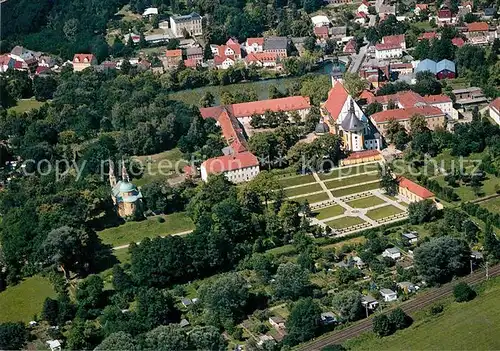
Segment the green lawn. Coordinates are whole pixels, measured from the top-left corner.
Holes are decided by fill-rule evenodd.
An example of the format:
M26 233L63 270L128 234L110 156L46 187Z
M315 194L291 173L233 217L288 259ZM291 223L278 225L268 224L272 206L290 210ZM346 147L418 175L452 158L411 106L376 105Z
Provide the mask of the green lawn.
M327 207L322 209L318 211L318 215L315 217L320 220L333 217L340 215L341 215L345 212L344 208L338 205L334 205L336 206Z
M309 195L298 197L293 199L293 201L300 202L302 202L306 200L310 203L308 204L312 204L324 201L329 199L329 197L327 193L325 192L321 192L323 193L320 193Z
M310 193L320 191L322 190L321 185L317 183L313 184L294 188L287 189L285 190L285 194L288 198L289 197Z
M48 297L55 298L56 294L51 284L48 279L39 276L35 276L26 279L17 285L10 286L4 291L0 293L0 323L22 321L27 323L33 319L35 314L39 316L42 310L44 301Z
M320 179L323 180L337 179L342 177L355 175L361 173L372 172L378 170L378 164L376 163L374 164L359 165L348 167L336 168L327 173L319 174Z
M23 99L17 101L17 105L10 108L9 107L9 111L13 111L19 113L27 112L27 111L38 108L44 104L44 102L41 102L34 99Z
M314 176L310 174L306 175L289 177L278 179L279 184L284 188L303 184L311 183L315 181Z
M123 249L115 250L114 249L113 254L118 260L121 264L130 263L130 258L131 256L128 248Z
M356 176L345 178L338 179L336 180L326 181L325 184L326 185L328 189L335 189L335 188L347 186L354 185L366 182L378 180L380 176L376 173L374 174L369 174Z
M333 190L331 191L333 195L333 196L338 197L359 193L366 191L378 189L380 186L379 182L375 182L373 183L360 185L342 189L337 190Z
M353 217L347 216L345 217L341 218L327 222L325 224L335 229L340 229L352 226L358 224L366 223L359 217Z
M500 323L500 313L497 312L500 305L500 282L498 278L489 283L484 291L480 291L479 296L472 301L465 303L450 303L442 314L433 318L428 317L418 320L408 329L397 332L391 336L380 338L371 333L349 341L344 345L350 350L500 350L500 339L498 335Z
M189 217L183 212L160 216L165 219L165 223L160 223L157 217L149 218L145 220L137 222L128 222L120 226L106 229L97 233L105 244L109 244L113 246L119 246L140 241L147 237L165 236L167 235L194 229L194 225Z
M500 178L493 175L487 174L486 179L481 187L482 194L479 197L495 194L496 191L495 186L500 183ZM467 185L462 185L453 189L459 197L461 202L471 201L478 198L471 187ZM442 186L448 186L444 179L444 176L439 176L433 179L437 180Z
M165 180L170 176L181 173L183 167L189 163L187 161L183 160L181 151L178 148L170 150L157 154L144 156L134 156L133 159L140 163L144 170L141 178L135 179L133 181L135 185L140 186L150 183L156 180Z
M480 203L480 206L485 208L494 213L500 213L500 197L499 197Z
M386 205L388 206L381 207L367 212L367 216L372 219L375 220L391 216L392 215L403 212L402 210L392 205Z
M378 205L385 203L385 201L380 198L376 196L369 196L367 197L351 201L347 203L349 205L354 208L366 208Z

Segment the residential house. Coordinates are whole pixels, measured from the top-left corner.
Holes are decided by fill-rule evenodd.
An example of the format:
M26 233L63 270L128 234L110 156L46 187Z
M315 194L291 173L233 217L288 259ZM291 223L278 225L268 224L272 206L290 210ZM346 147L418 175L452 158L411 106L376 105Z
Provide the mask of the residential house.
M356 40L352 39L344 46L343 51L344 53L349 54L356 54L357 48Z
M186 58L189 60L194 60L197 64L201 64L203 61L204 56L203 49L199 46L193 46L195 47L190 47L186 49Z
M370 119L379 132L384 136L386 135L388 123L392 120L396 120L409 131L410 129L410 119L414 114L422 115L426 118L428 129L434 130L439 127L444 127L447 120L446 115L440 108L432 106L424 106L420 107L414 107L389 110L376 113L370 116Z
M403 34L399 35L395 35L385 36L382 38L382 42L383 44L398 45L404 50L406 50L406 46L405 35Z
M465 46L465 41L464 39L460 37L457 37L452 39L452 44L457 47L459 48L463 46L464 44Z
M327 28L330 24L330 21L327 16L323 15L319 15L311 17L311 21L312 21L314 27L321 27L326 26Z
M165 60L164 62L164 66L166 69L170 69L177 68L179 64L182 60L182 50L180 49L175 49L171 50L166 50Z
M274 343L276 342L274 338L270 335L260 335L258 338L257 346L261 347L264 343L268 342L272 342Z
M264 39L265 38L262 37L258 38L247 38L245 45L245 49L247 54L251 53L262 52L263 52Z
M395 285L399 286L397 287L407 294L414 293L419 289L419 287L410 282L400 282Z
M413 65L410 63L391 63L388 68L390 73L397 72L398 75L409 75L413 73Z
M363 0L361 4L358 6L357 11L358 13L362 12L366 14L369 14L369 9L370 5L368 1L367 0Z
M319 27L314 27L313 31L315 36L319 39L328 39L329 37L329 27L325 26L321 26Z
M392 15L396 15L396 8L394 5L390 5L382 3L381 7L380 5L379 8L378 13L382 21L386 16Z
M140 40L140 35L138 34L132 33L128 33L123 36L123 41L126 45L131 39L134 44L138 44Z
M161 43L168 42L170 39L169 35L165 34L152 34L150 35L146 35L145 37L145 41L149 44L156 44Z
M273 68L277 66L277 63L279 59L278 55L276 53L254 52L256 53L251 53L246 56L244 60L247 66L253 65L257 67L262 67Z
M357 12L355 15L354 22L355 22L361 25L364 25L369 19L367 14L363 12Z
M390 248L388 248L383 251L382 256L383 257L388 257L395 260L401 258L401 252L398 248L394 247Z
M38 58L42 55L40 52L36 52L27 49L21 46L15 46L8 55L14 62L10 63L8 66L17 70L24 70L33 73L36 69L38 65Z
M62 346L60 341L58 340L48 340L46 343L49 347L51 351L60 351L62 350Z
M142 17L151 19L153 16L158 15L158 8L152 7L148 8L146 8L142 15Z
M489 106L489 115L491 119L497 123L497 125L500 125L500 97L492 101Z
M330 34L331 38L336 40L342 42L343 39L346 38L347 34L347 27L345 26L338 26L330 28Z
M184 32L186 32L192 36L199 36L203 34L202 23L202 18L197 12L193 12L189 15L177 16L170 16L170 27L173 33L176 37L180 37L184 36Z
M380 289L380 293L382 297L383 297L385 302L389 302L396 301L397 299L397 293L393 291L390 289Z
M214 55L214 63L217 68L222 69L227 69L235 64L237 60L240 60L242 56L241 53L241 49L240 45L236 39L229 38L225 45L211 46L212 51Z
M412 181L404 177L398 177L398 193L402 196L409 200L409 202L417 202L428 199L434 199L434 194L427 189Z
M437 15L437 23L441 26L453 24L456 22L456 17L455 17L450 9L446 7L442 7L444 8L439 9Z
M470 87L468 88L456 89L452 90L452 92L455 96L458 103L459 100L471 99L475 99L479 97L483 97L484 95L480 87Z
M437 32L433 31L429 32L425 32L420 35L417 39L419 42L423 40L427 40L432 41L430 40L438 39L440 36Z
M234 183L239 183L252 180L259 172L259 162L256 156L248 151L244 151L234 154L226 155L209 159L203 162L200 167L202 180L206 182L208 180L208 176L212 174L224 174L228 180Z
M214 64L216 68L221 69L227 69L230 67L235 66L233 65L237 62L236 61L234 58L225 56L215 56L214 59Z
M428 11L428 4L422 3L417 3L415 6L414 12L417 16L426 11Z
M401 58L403 55L403 50L401 46L397 44L389 44L377 43L375 46L375 55L376 59L381 60L391 59L396 58Z
M285 319L279 316L273 316L268 319L268 321L271 325L274 328L278 331L282 331L286 329L285 323Z
M330 325L336 323L337 321L335 314L333 312L329 311L330 312L325 312L321 313L320 318L321 318L320 320L322 325Z
M377 300L370 295L363 295L361 299L361 304L366 308L370 310L372 310L376 309L379 304Z
M487 22L475 22L467 24L467 30L466 35L468 42L472 45L487 45L490 40L489 30L489 26ZM493 37L491 40L494 40L494 35Z
M81 71L89 67L97 65L97 61L96 57L92 54L75 54L72 63L73 61L73 69L76 73L77 72Z
M264 39L263 50L264 52L271 53L275 53L280 57L287 57L288 55L288 51L289 41L287 37L267 37Z
M199 61L198 61L194 59L186 59L183 61L185 66L188 68L195 68L199 65Z
M416 244L418 240L418 233L416 232L410 232L408 233L403 233L402 235L402 239L404 243L412 245L412 244Z

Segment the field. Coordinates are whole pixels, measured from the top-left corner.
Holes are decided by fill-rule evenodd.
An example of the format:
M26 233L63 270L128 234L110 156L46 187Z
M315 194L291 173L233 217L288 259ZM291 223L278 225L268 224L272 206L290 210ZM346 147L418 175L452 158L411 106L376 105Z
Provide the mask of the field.
M330 172L319 174L319 178L322 180L337 179L343 177L355 175L361 173L372 172L377 171L378 164L376 162L375 164L357 165L357 166L337 168L330 171Z
M440 316L431 319L429 318L415 322L413 326L388 337L380 338L376 337L371 333L346 343L347 348L351 350L496 350L500 349L500 339L498 335L498 327L500 323L500 314L497 309L500 304L500 280L495 278L488 286L475 300L465 303L451 303Z
M326 185L328 189L333 189L362 183L367 182L378 180L379 178L378 174L374 173L376 174L366 174L344 178L329 181L325 181L325 185Z
M320 193L304 196L294 198L293 201L300 202L302 202L306 200L311 204L321 202L329 199L329 197L327 193L323 192L321 193Z
M34 319L34 315L40 315L44 302L47 297L55 298L56 294L51 284L48 279L39 276L35 276L26 279L17 285L10 286L4 291L0 293L0 323L22 321L26 323Z
M340 229L352 226L357 224L361 224L365 222L361 218L357 217L351 217L347 216L338 219L327 222L325 224L331 227L336 229Z
M378 205L385 203L385 201L380 198L376 196L370 196L348 202L347 203L348 205L354 208L366 208Z
M194 229L194 225L189 217L183 212L166 215L161 215L165 220L164 224L158 221L159 216L138 222L128 222L120 226L106 229L102 231L98 232L98 234L104 244L108 244L114 247L140 241L147 237L165 236L171 234L182 232Z
M309 193L321 191L322 189L321 185L317 183L308 185L292 188L287 189L285 190L285 194L287 197L291 197Z
M500 213L500 197L499 197L480 203L480 206L485 208L494 213Z
M9 111L13 111L19 113L27 112L27 111L38 108L44 104L44 102L41 102L34 99L23 99L17 101L17 105L10 108L9 107Z
M313 175L308 174L310 175L296 176L282 178L278 180L279 184L283 187L287 187L300 185L315 182Z
M378 189L380 186L378 182L373 183L360 185L342 189L336 190L331 190L332 194L336 197L340 197L349 195L366 191Z
M481 190L482 194L479 197L495 194L495 186L500 183L500 178L494 176L487 173L486 179L482 183ZM455 193L460 197L460 201L464 202L473 200L478 198L471 187L466 185L461 185L461 186L454 188ZM448 186L444 179L444 176L440 176L435 178L440 184L444 186Z
M150 183L156 180L165 180L170 176L181 173L183 167L189 163L187 161L183 160L181 151L178 149L173 149L158 154L145 156L135 156L134 160L142 165L143 169L143 174L141 178L134 179L133 181L135 185L140 186Z
M327 207L322 209L318 211L318 215L315 217L320 220L333 217L340 215L341 215L345 212L344 208L338 205L334 205L336 206Z
M366 215L370 218L374 220L375 220L391 216L398 213L403 212L402 210L392 205L388 205L379 208L368 211Z

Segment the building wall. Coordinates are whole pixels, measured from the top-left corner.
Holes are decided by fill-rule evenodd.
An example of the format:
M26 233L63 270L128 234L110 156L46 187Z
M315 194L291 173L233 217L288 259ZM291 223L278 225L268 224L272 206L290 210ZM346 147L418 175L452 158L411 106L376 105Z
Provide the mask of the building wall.
M288 111L284 112L289 116L291 116L292 111L293 112L297 112L301 118L302 121L304 121L306 117L310 110L309 108L304 108L306 109L300 109ZM251 115L248 116L238 117L238 121L243 124L249 124L251 120ZM294 122L291 117L289 119L293 124ZM263 116L265 115L260 115Z
M403 196L407 198L410 202L418 202L423 200L423 198L411 192L406 188L402 187L398 187L398 193Z
M402 57L402 55L403 53L401 48L395 48L397 49L383 50L377 50L375 51L375 55L377 59L383 59L398 58Z
M182 36L183 29L185 29L192 35L201 35L203 34L202 29L202 20L200 19L194 19L187 21L175 21L173 17L170 17L170 25L173 33L178 37Z
M224 172L225 177L230 181L234 183L239 183L249 181L256 177L260 171L259 166L253 166L255 167L250 167L238 169L226 172ZM207 170L203 164L201 167L201 176L202 180L206 182L208 178Z
M264 50L264 52L272 53L276 53L279 57L287 57L287 50L285 49L266 49L268 50Z
M434 103L431 105L437 107L440 109L446 114L447 114L452 117L450 118L457 119L458 119L458 112L457 110L453 108L453 103L451 102L445 102L443 103Z
M442 116L426 117L427 125L427 126L430 130L434 130L439 127L445 127L446 118L444 115ZM386 135L386 131L389 121L381 122L376 123L378 122L373 121L373 122L375 126L382 135L384 136ZM399 123L403 126L404 126L407 131L410 131L410 119L406 119L402 120L398 120Z
M263 52L263 48L262 45L259 45L255 43L254 44L250 46L246 46L246 52L248 53Z
M489 114L492 119L499 125L500 125L500 111L495 110L495 109L490 107L489 110Z

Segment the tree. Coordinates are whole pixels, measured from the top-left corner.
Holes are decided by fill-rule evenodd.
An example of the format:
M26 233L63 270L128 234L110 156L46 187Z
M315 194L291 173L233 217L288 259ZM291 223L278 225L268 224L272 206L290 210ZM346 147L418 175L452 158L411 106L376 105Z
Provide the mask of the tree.
M303 47L304 45L304 49L309 50L307 51L312 52L315 50L316 46L316 39L313 37L308 37L304 40Z
M99 343L102 339L99 331L94 321L87 320L87 321L78 318L72 321L71 326L67 335L66 344L68 349L73 350L87 350L94 349Z
M233 326L243 315L243 309L248 302L249 294L246 281L239 273L229 273L223 275L213 282L203 285L200 290L200 300L205 309L205 318L208 323L212 325L228 328Z
M286 322L287 334L285 338L284 343L292 346L309 340L316 336L319 331L321 326L320 322L321 310L318 304L311 298L306 298L298 301L294 304L290 312L290 316Z
M379 336L382 337L387 336L393 333L394 332L394 328L388 317L384 314L379 314L381 315L376 315L373 320L373 332Z
M145 344L147 349L151 349L165 351L185 350L189 349L189 343L188 338L186 334L182 328L178 325L161 325L147 333L145 339Z
M368 116L370 116L375 113L383 111L383 106L381 103L377 102L373 102L368 105L365 110L365 114Z
M397 308L391 312L388 317L391 323L394 327L395 329L399 330L407 328L411 323L411 319L401 308Z
M189 335L190 344L193 349L203 351L201 350L222 351L227 350L227 342L216 327L210 326L205 326L203 327L197 327L193 328Z
M470 250L464 242L455 238L447 236L442 236L423 243L414 250L414 261L417 272L423 276L424 280L430 284L441 283L449 280L455 275L463 273L468 266L470 254Z
M408 217L411 224L419 224L432 221L436 217L437 211L436 205L433 200L428 199L420 201L411 203L408 207Z
M394 175L393 173L390 165L379 165L380 186L381 186L388 195L393 196L397 194L398 190L398 183L397 179Z
M344 75L344 86L351 96L355 99L362 93L362 91L368 87L367 81L366 81L360 77L357 73L345 72Z
M339 312L344 319L348 321L354 321L360 319L363 315L364 309L361 303L361 295L359 292L352 290L345 290L338 293L333 297L332 304L334 309Z
M204 60L208 60L213 59L213 55L211 47L209 43L207 43L204 48Z
M393 118L391 119L390 119L388 123L387 128L386 134L388 139L392 142L395 137L396 134L402 131L406 131L403 125L401 125L398 121Z
M131 278L130 277L118 263L117 265L113 266L112 275L112 280L113 288L118 292L125 292L130 291L133 287L133 283Z
M424 131L428 130L427 126L427 122L425 116L419 114L415 114L410 117L410 131L412 135L417 135L415 134L426 132Z
M306 131L310 132L314 131L321 118L321 113L318 107L314 106L312 106L305 118L305 127Z
M156 213L164 213L167 209L169 202L168 197L171 193L171 189L167 181L156 180L152 182L144 185L141 189L147 208L152 211Z
M296 264L291 262L279 265L277 272L275 283L275 291L278 298L295 300L301 296L303 296L310 285L309 275L307 270Z
M484 235L484 248L488 255L489 256L495 259L499 259L500 257L500 242L494 233L493 227L491 223L488 221L485 228Z
M468 284L464 282L460 282L454 286L453 294L456 302L466 302L471 300L475 298L476 294L476 293Z
M57 325L59 317L59 306L58 301L47 297L44 302L42 313L42 318L48 322L52 326L53 326Z
M100 313L100 309L104 307L106 303L106 296L103 291L104 285L102 278L98 275L91 275L90 277L78 284L76 292L76 299L78 307L78 315L81 317L92 316L96 316Z
M55 78L51 76L42 76L36 75L33 80L33 87L35 99L39 101L46 101L53 98L54 93L57 88L57 82Z
M129 334L121 331L111 334L99 344L95 350L99 351L114 350L112 351L128 350L135 351L140 349L137 344L134 338Z
M161 325L177 322L180 320L180 314L176 307L172 296L168 293L166 293L156 288L141 288L137 297L137 316L142 324L149 330Z
M23 348L27 340L28 333L25 326L22 322L12 323L14 322L9 322L0 324L0 350L19 350Z
M214 105L215 103L215 98L213 94L209 91L206 91L200 100L200 106L203 107L209 107Z

